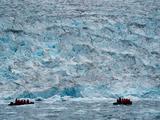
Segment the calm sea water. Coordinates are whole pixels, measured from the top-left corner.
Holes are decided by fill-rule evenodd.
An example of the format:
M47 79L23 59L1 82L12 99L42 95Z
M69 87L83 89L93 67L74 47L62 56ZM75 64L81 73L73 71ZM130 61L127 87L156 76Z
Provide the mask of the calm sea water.
M49 102L45 101L37 102L33 105L15 106L7 106L7 104L1 104L0 107L0 120L160 120L160 101L150 101L146 100L144 101L139 101L133 102L133 105L129 106L116 106L112 105L112 101L98 101L94 102L90 101L63 101Z

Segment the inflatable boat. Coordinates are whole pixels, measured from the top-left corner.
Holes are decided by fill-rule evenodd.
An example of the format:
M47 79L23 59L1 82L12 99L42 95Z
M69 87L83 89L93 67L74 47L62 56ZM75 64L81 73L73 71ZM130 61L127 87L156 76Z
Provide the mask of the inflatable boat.
M116 100L118 101L116 102L114 102L113 105L132 105L132 101L130 99L126 98L120 98Z
M10 102L8 105L10 106L21 105L33 104L35 103L28 100L29 99L25 100L20 100L16 99L15 102Z

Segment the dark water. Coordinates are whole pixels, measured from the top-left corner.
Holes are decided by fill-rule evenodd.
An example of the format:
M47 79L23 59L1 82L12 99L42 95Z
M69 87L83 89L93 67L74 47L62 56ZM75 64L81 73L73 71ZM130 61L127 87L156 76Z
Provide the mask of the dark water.
M132 106L116 106L112 105L112 101L95 102L87 101L63 101L65 102L59 101L55 101L57 102L37 102L33 105L15 106L12 107L5 104L1 104L0 107L0 120L160 120L160 102L158 101L138 101L134 102Z

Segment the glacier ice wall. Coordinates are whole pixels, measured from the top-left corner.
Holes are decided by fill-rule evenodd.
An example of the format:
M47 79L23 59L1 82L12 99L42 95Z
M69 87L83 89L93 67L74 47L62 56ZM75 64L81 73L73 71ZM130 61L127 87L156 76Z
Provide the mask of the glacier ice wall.
M0 0L0 92L0 98L5 99L19 97L31 97L29 98L41 97L48 98L55 95L78 97L106 97L129 96L134 96L142 98L160 98L160 0L13 0Z

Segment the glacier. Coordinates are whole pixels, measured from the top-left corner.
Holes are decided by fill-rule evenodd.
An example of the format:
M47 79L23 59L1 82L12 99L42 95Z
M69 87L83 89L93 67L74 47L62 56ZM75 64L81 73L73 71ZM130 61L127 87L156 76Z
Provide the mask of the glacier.
M80 97L84 98L91 97L97 97L116 98L120 96L125 97L130 97L156 99L160 99L160 0L13 0L0 0L0 92L0 100L8 100L18 98L31 98L35 99L40 97L47 99L57 95L62 97L66 96L70 96L74 98Z

